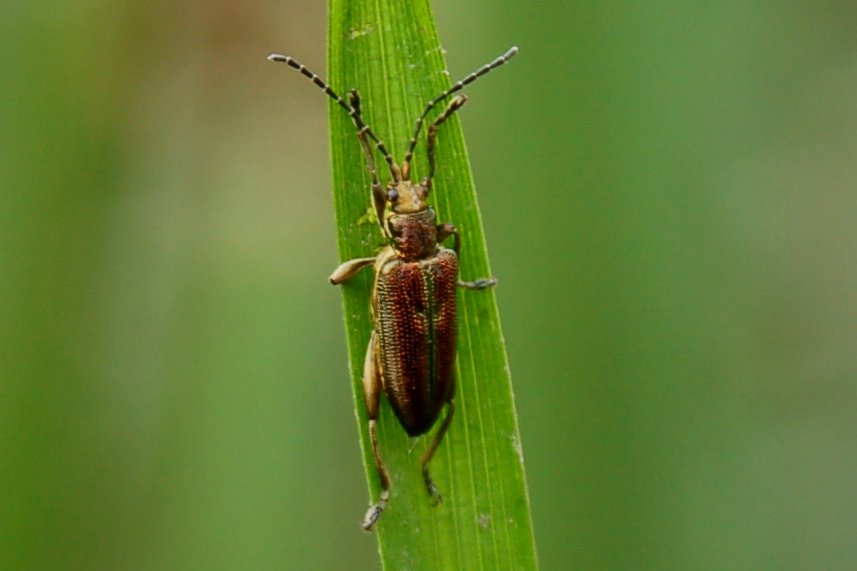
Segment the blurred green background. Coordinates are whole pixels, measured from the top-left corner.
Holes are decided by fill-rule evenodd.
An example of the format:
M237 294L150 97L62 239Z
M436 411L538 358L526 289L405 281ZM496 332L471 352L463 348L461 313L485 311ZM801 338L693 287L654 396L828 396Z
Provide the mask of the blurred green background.
M857 11L852 1L609 2L438 0L434 5L452 76L461 76L516 43L522 50L513 63L467 91L473 100L461 114L479 190L517 399L542 569L855 569L857 565ZM0 570L372 569L378 566L374 540L357 526L367 502L351 399L338 291L325 283L337 259L329 177L326 98L293 73L264 61L270 51L286 52L324 73L325 7L321 2L55 2L5 2L0 19L0 352Z

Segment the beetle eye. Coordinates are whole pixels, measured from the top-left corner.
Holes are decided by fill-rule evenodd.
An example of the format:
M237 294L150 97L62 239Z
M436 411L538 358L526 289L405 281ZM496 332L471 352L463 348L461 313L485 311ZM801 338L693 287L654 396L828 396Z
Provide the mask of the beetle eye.
M395 202L398 198L398 191L394 188L390 189L389 189L387 193L387 197L390 202Z

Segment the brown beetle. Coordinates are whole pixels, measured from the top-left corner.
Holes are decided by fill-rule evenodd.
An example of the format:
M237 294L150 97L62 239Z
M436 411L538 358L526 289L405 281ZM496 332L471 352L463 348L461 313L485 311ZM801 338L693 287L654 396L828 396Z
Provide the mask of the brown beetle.
M418 119L403 162L400 168L384 145L362 118L358 91L349 91L348 103L315 74L289 56L270 54L268 60L285 63L307 77L346 110L355 124L371 177L373 206L382 232L388 243L377 256L350 260L340 265L329 278L334 285L342 284L368 265L374 265L375 277L371 303L374 325L365 359L363 383L370 439L382 489L378 502L369 508L361 525L366 531L372 530L390 498L390 479L379 451L376 425L381 392L386 395L401 425L411 437L419 436L430 430L446 404L447 414L421 460L422 472L427 491L436 504L441 501L441 495L430 477L428 465L450 425L454 412L456 329L456 286L481 290L494 285L495 279L480 279L470 282L458 281L459 235L453 223L438 224L435 211L427 203L435 170L435 144L439 126L468 101L464 95L453 97L445 111L429 125L427 140L429 172L419 183L411 182L411 162L421 128L431 110L439 103L483 75L504 64L517 53L517 46L459 81L428 104ZM379 182L372 142L388 164L392 180L385 187ZM450 236L454 238L452 250L442 245Z

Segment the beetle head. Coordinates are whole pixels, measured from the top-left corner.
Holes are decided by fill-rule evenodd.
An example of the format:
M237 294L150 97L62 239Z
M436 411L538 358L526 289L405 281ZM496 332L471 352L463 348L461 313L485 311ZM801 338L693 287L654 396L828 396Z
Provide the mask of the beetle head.
M388 204L393 212L399 214L412 214L424 211L428 208L427 200L429 192L428 185L421 183L415 183L409 180L404 180L392 183L387 187L386 197Z

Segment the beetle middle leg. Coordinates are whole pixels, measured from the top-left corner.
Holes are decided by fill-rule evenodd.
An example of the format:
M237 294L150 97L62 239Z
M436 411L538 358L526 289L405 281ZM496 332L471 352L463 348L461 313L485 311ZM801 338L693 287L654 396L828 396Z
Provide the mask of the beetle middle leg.
M453 223L445 223L437 226L438 241L442 242L450 236L453 236L453 249L458 256L460 247L460 237L457 229ZM457 285L466 289L481 290L491 287L497 284L498 280L492 277L490 278L481 278L471 281L458 280Z

